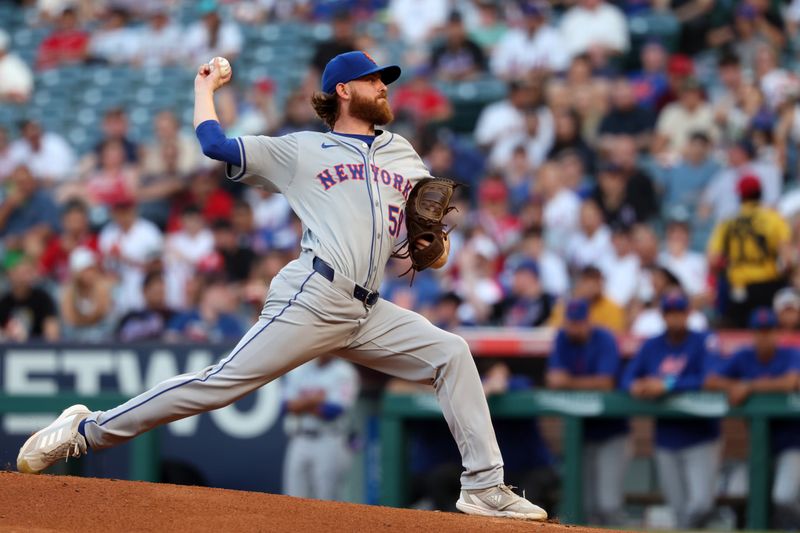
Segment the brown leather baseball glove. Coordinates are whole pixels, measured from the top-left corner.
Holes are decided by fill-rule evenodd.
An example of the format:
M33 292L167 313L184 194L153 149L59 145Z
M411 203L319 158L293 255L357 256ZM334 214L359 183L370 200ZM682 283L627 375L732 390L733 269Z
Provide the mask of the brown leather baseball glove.
M421 271L431 267L437 268L443 265L442 258L449 252L449 244L447 240L448 231L443 221L444 216L456 207L449 205L455 189L459 184L453 180L445 178L424 178L417 183L411 191L405 209L405 217L407 237L398 247L392 256L403 259L411 257L411 271Z

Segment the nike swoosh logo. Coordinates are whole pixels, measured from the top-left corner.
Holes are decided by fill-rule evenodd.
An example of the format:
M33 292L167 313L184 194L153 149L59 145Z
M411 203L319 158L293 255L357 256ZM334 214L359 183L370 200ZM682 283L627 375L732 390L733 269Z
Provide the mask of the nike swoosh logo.
M324 141L321 145L321 148L325 149L339 146L335 144L325 144Z

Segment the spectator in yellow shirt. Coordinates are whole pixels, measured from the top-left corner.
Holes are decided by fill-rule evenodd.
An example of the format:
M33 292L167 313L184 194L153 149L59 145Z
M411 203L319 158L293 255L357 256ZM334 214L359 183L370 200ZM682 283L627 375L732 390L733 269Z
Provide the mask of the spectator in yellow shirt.
M574 297L584 299L589 303L589 323L595 326L603 327L615 333L622 333L626 331L627 326L625 310L604 294L604 278L602 272L595 266L586 266L581 271L576 282L574 293ZM564 322L564 305L563 301L557 304L551 316L549 325L553 327L561 327Z
M776 292L785 285L785 273L789 266L791 229L779 213L761 204L762 185L756 176L747 175L739 180L737 188L741 201L739 213L734 217L720 222L715 228L709 241L708 250L709 265L719 274L724 274L718 281L718 304L730 326L744 328L752 310L759 307L770 307Z

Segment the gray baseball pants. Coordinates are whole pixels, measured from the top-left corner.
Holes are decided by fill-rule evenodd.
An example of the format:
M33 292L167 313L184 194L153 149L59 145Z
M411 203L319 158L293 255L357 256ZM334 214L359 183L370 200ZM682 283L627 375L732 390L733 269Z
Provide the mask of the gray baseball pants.
M625 474L630 456L630 449L628 435L624 434L598 443L585 443L583 453L583 475L584 511L589 523L600 525L619 525L623 523L623 489Z
M354 362L399 378L433 385L446 420L461 453L464 471L460 479L464 489L486 488L503 482L503 464L480 379L467 344L461 337L437 328L422 316L381 299L370 309L353 296L353 282L338 275L330 282L312 269L312 254L304 253L281 270L272 283L260 318L226 358L200 372L184 374L164 381L146 392L111 410L93 412L87 420L85 431L89 447L99 449L115 446L160 425L226 406L302 364L322 354L333 353Z
M785 529L795 529L800 528L800 449L789 448L783 451L778 455L775 461L773 486L772 491L772 501L775 506L775 519L773 527Z
M656 464L660 483L666 500L676 517L678 529L688 529L702 527L712 513L717 492L717 479L721 458L721 442L717 440L675 450L656 448Z
M317 436L298 435L290 437L283 466L283 493L290 496L328 500L341 500L345 478L352 461L352 453L348 446L346 435L335 433L323 433Z

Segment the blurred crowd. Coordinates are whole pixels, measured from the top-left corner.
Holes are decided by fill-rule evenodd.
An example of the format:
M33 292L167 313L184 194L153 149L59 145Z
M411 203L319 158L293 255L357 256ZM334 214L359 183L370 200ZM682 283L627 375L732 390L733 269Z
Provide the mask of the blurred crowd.
M800 193L798 179L800 124L800 77L795 73L800 57L800 0L577 0L551 1L433 0L229 1L29 0L16 2L30 27L47 29L31 61L23 61L8 32L0 30L0 104L33 109L36 76L50 70L79 65L117 65L137 71L152 65L190 71L216 55L232 61L235 82L217 94L219 116L228 136L255 134L279 135L306 129L324 130L309 104L327 60L345 50L364 49L379 63L399 62L405 73L389 92L397 120L388 128L410 139L433 173L463 182L451 222L452 255L445 269L420 273L410 286L405 262L393 260L380 293L387 299L420 312L442 327L486 326L529 327L561 325L568 296L587 299L593 320L617 333L655 335L665 328L656 304L668 289L679 287L691 302L691 327L744 327L753 308L772 305L790 330L800 328ZM77 150L64 135L32 119L0 126L0 232L5 288L0 297L0 331L4 339L236 341L260 310L270 279L298 252L301 227L282 197L224 181L222 169L202 154L182 110L166 106L154 117L150 135L132 136L129 108L102 109L101 140L90 150ZM276 79L237 77L237 58L248 48L247 28L299 24L324 28L321 39L311 40L303 77L280 98Z

